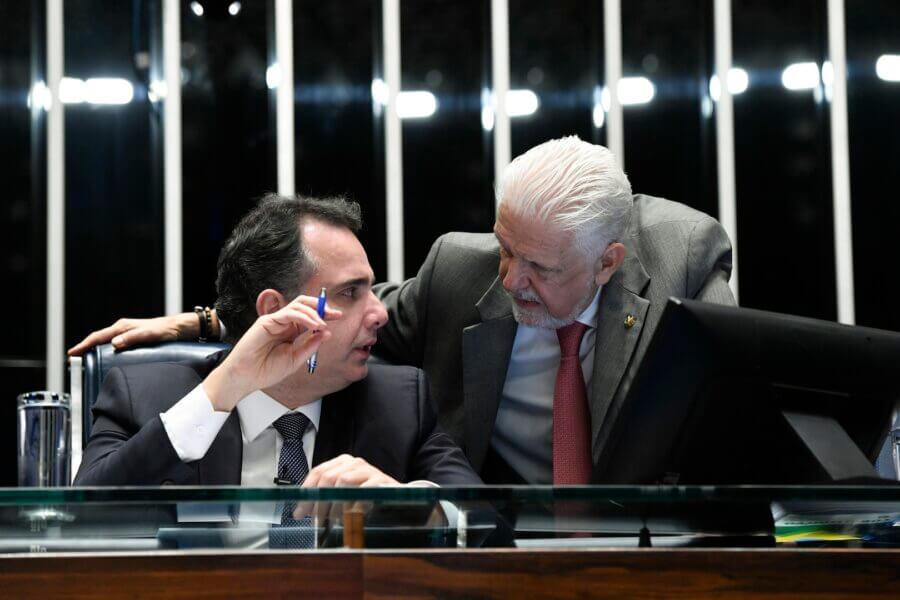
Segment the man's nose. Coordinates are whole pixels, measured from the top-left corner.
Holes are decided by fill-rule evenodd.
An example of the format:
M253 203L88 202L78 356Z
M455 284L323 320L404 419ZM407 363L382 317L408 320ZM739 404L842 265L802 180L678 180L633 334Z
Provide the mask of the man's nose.
M389 317L386 309L383 303L375 296L373 292L370 292L370 299L371 305L367 315L367 325L371 328L378 329L384 326L387 322Z
M508 290L520 290L528 287L529 283L525 272L519 260L515 259L510 259L507 264L506 272L502 278L503 287Z

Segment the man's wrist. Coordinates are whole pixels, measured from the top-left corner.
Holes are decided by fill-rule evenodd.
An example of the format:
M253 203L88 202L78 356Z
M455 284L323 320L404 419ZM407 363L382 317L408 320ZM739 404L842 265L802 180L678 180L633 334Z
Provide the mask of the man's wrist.
M211 337L210 331L212 327L211 321L212 323L211 311L208 307L198 306L194 306L194 312L197 316L199 329L198 340L200 342L207 342Z
M182 340L217 341L222 340L222 327L216 309L211 309L207 307L196 307L194 312L179 314L178 329L178 338ZM203 311L202 315L198 313L197 308L199 308ZM205 324L205 336L203 336L204 322Z
M229 412L233 410L239 401L254 390L245 388L238 379L233 376L226 359L226 361L214 369L202 383L204 389L215 411Z
M181 313L178 317L177 325L178 335L178 339L183 340L197 340L200 335L200 326L197 315L193 312Z
M220 321L219 321L216 309L212 308L210 312L211 320L210 339L215 340L222 340Z

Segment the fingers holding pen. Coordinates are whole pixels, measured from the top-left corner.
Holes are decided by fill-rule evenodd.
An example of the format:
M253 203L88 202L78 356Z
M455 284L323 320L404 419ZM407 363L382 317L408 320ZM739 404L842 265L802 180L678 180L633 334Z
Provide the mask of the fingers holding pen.
M269 320L273 327L270 333L275 334L276 330L281 331L292 329L296 335L302 334L306 331L319 331L328 329L325 321L318 316L314 310L312 311L307 307L300 307L288 306L269 316Z
M296 336L308 331L313 332L328 330L326 321L338 320L342 315L341 311L326 307L324 316L319 316L315 306L317 299L306 296L300 296L280 310L269 315L269 325L267 329L271 335L283 335L291 329Z
M309 308L316 312L317 310L319 300L318 298L304 295L300 295L291 302L288 307L296 306L301 306ZM326 304L324 310L323 318L327 321L336 320L342 316L342 311L331 307Z

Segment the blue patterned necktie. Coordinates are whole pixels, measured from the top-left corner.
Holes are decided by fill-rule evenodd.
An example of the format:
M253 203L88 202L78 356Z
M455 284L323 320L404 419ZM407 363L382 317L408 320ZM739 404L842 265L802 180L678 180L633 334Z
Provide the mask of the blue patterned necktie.
M302 438L310 421L304 414L296 412L289 412L275 421L272 425L282 437L283 443L279 458L277 479L288 481L293 485L301 485L310 470L304 451ZM293 514L294 502L286 502L283 507L280 525L274 525L270 530L269 542L270 548L313 548L315 534L310 516L295 520Z

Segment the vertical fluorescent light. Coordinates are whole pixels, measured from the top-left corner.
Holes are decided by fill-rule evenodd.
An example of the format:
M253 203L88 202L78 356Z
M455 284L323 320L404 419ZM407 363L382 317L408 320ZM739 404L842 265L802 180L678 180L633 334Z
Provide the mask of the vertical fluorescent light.
M604 0L604 19L606 90L618 90L619 82L622 77L622 51L621 0ZM606 121L607 131L607 146L619 161L619 165L624 169L624 130L622 106L618 93L610 93L608 113Z
M494 137L494 179L496 187L503 172L511 159L511 133L508 102L510 73L509 54L509 33L508 0L491 0L491 26L492 34L491 38L493 95L491 94L494 117L493 133Z
M165 288L165 310L168 315L183 311L182 286L182 129L181 116L180 5L179 0L164 0L163 11L163 66L166 91L164 102L164 220L165 238L164 242Z
M278 74L276 91L277 186L279 194L292 197L295 193L294 122L293 42L292 0L275 0L276 57Z
M404 279L403 194L402 131L397 106L397 100L401 83L400 30L400 0L383 0L382 24L383 28L384 84L387 90L385 116L386 221L387 237L387 277L389 281L400 281Z
M715 0L714 8L715 64L717 82L726 82L726 85L720 85L715 107L717 146L718 198L719 219L731 240L733 251L733 267L730 285L735 298L738 299L738 250L736 204L736 186L734 140L733 90L731 84L732 62L732 33L731 0Z
M47 24L47 82L52 100L47 114L47 304L46 327L46 390L62 392L64 384L64 313L65 179L64 104L60 99L60 89L64 69L63 0L46 0Z
M830 94L831 102L830 111L832 162L833 208L838 318L841 323L855 324L855 310L852 235L848 125L846 54L845 43L845 0L828 0L828 26L829 56L833 71Z

